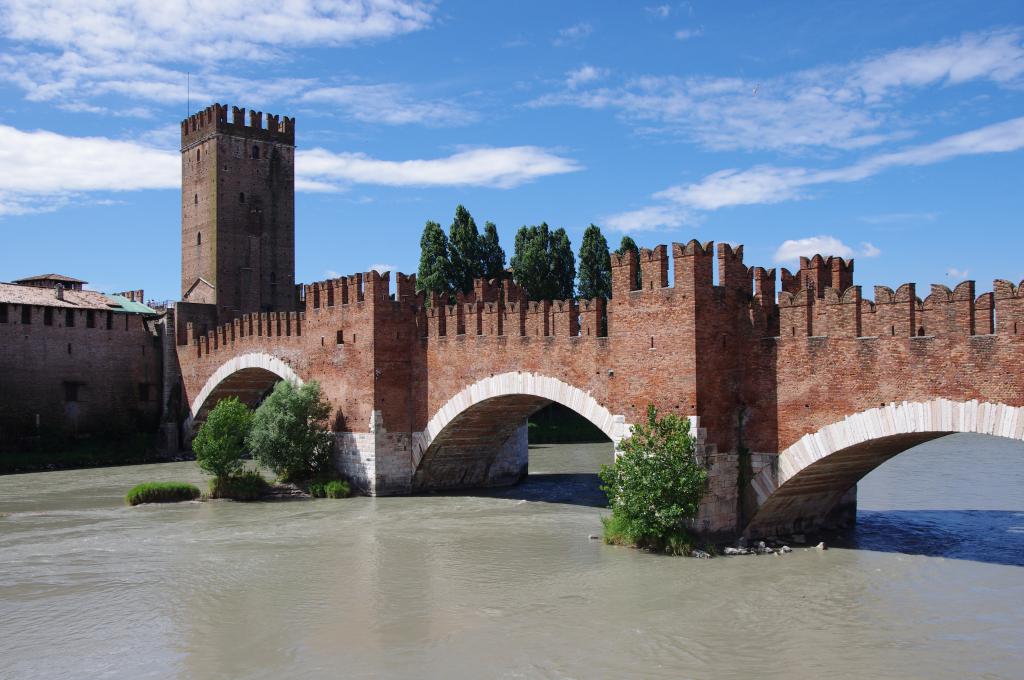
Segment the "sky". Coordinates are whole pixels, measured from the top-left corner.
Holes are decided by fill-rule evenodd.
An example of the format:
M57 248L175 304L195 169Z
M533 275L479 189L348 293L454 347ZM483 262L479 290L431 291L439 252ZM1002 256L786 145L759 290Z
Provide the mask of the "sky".
M1024 4L1008 2L532 2L501 3L401 0L249 0L245 2L121 0L0 0L0 281L54 271L87 280L97 290L145 289L150 300L180 298L180 120L215 101L296 118L296 279L308 282L378 267L415 272L424 221L450 225L456 204L465 204L479 224L494 221L509 256L517 228L543 222L566 229L576 249L588 224L600 225L613 249L626 233L644 247L693 239L745 245L745 264L796 269L801 254L855 257L855 280L866 287L916 281L922 298L932 282L952 286L969 277L985 292L994 278L1024 280Z

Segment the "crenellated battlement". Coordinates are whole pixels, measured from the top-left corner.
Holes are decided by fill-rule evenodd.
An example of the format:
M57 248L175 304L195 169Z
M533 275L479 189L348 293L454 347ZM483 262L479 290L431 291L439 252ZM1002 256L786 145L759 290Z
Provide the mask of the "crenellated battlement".
M1000 334L1017 335L1024 329L1024 301L1019 294L1019 288L1006 281L996 280L991 293L976 294L974 281L963 281L953 289L943 284L933 284L928 295L923 300L918 296L915 283L904 283L895 290L885 286L874 286L874 300L862 299L861 286L851 286L841 291L830 286L819 292L813 287L780 292L778 298L781 332L783 336L871 337L949 337Z
M301 340L306 317L305 312L266 312L255 314L245 314L229 323L222 324L202 334L192 321L186 322L184 335L178 333L178 345L191 344L197 358L221 351L236 351L238 345L254 344L269 340L276 342Z
M228 106L215 103L181 121L181 146L183 150L215 133L226 133L264 141L284 144L295 146L295 118L268 113L265 117L262 112L252 110L248 111L248 120L246 120L246 109L232 105L229 118Z

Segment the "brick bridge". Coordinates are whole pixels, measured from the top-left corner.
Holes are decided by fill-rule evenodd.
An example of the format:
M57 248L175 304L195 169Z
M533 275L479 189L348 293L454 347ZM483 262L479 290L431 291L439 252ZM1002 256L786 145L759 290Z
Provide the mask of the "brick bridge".
M853 263L834 258L803 259L797 275L781 269L781 291L775 301L776 271L743 265L741 248L718 244L716 265L713 244L691 243L642 250L639 257L613 256L613 296L610 300L527 302L511 282L481 281L455 305L425 305L412 276L383 274L372 272L300 286L300 312L250 314L218 326L207 305L182 302L176 308L176 346L191 424L224 396L235 395L253 404L278 380L319 380L333 406L337 466L368 494L387 494L512 484L527 471L526 418L553 400L574 409L618 443L651 402L662 410L690 417L712 481L696 528L711 534L769 534L812 529L849 518L856 503L856 481L889 458L920 443L958 431L1024 439L1024 287L997 279L993 292L976 294L974 281L963 282L953 290L936 284L922 301L913 284L875 288L872 302L853 283ZM644 288L634 289L638 266Z

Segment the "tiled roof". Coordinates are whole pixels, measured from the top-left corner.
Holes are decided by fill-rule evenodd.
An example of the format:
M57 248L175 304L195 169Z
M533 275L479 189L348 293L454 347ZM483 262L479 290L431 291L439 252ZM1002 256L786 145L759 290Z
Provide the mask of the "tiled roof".
M65 282L86 284L87 282L79 279L54 273L44 274L18 279L16 283L35 281L53 280Z
M153 309L137 303L132 303L118 296L110 296L94 291L64 289L63 300L57 298L54 289L4 283L0 283L0 303L82 309L95 309L128 312L157 314Z

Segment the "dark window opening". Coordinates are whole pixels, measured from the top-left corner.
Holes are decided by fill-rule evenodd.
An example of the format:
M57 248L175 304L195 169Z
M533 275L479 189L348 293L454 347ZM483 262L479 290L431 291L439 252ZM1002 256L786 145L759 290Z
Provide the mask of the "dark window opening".
M918 328L917 336L921 337L925 335L925 330L923 326Z
M260 150L257 144L252 147L252 158L255 159L259 159L260 157Z
M198 205L198 196L197 192L194 196L194 204L197 205Z
M69 309L65 311L65 327L73 327L75 324L74 310Z
M44 309L44 325L51 326L53 325L53 309L48 307Z
M199 163L201 158L201 150L199 149L197 149L196 154L196 162Z
M21 305L21 323L26 325L31 324L31 307L28 305Z
M891 326L891 335L894 336L895 336L895 325Z
M81 383L66 381L63 383L64 389L64 402L78 402L80 399L80 391Z
M112 330L113 312L108 311L106 314L106 330Z
M244 192L240 192L239 195L239 203L245 203L245 196Z
M68 343L67 346L67 352L70 356L72 353L72 347L71 343Z
M95 310L87 310L86 315L86 324L87 328L95 328Z
M124 330L126 331L129 330L129 315L125 313L124 317L125 321L125 326Z
M336 333L336 344L340 345L344 344L344 340L343 331L339 329Z
M0 303L0 323L8 323L8 307L7 303Z
M202 243L201 232L197 232L197 236L196 245L200 247Z

